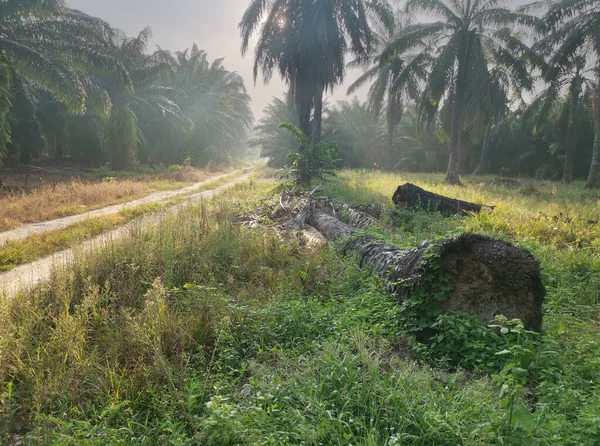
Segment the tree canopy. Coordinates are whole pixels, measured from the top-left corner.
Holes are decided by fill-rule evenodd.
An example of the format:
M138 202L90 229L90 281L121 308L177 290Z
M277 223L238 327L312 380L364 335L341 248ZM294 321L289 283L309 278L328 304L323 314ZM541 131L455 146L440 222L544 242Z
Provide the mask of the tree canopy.
M255 61L255 77L261 70L267 81L277 69L288 83L301 129L308 134L321 128L320 117L324 115L325 138L340 145L343 164L411 170L422 165L418 148L431 147L431 135L437 138L436 146L447 146L447 183L460 184L460 176L475 169L475 173L491 172L518 175L534 175L571 182L576 177L588 176L588 188L600 184L600 33L599 4L597 0L542 1L514 10L499 1L459 0L410 0L392 5L385 2L364 2L365 15L356 15L353 26L362 29L354 40L348 26L345 34L355 46L345 46L320 31L344 23L337 15L322 13L314 24L303 14L321 2L306 0L275 2L257 0L251 3L241 23L244 52L252 34L261 26ZM340 56L353 52L356 58L345 66L365 70L348 89L348 94L353 94L370 82L367 103L347 102L323 111L314 86L332 88L344 78ZM311 93L302 96L307 102L298 101L298 87L301 77L298 70L310 70ZM382 125L382 113L385 117L387 148L381 149L381 133L374 130ZM320 36L322 43L311 48L305 47L313 36ZM323 78L320 64L337 68ZM407 150L407 137L417 142ZM268 122L264 121L259 130L264 133ZM345 7L336 3L340 14ZM428 20L417 21L424 13ZM409 134L403 133L409 123ZM359 11L359 3L351 3ZM326 47L336 54L327 54ZM365 119L369 111L373 118Z
M109 163L116 169L130 169L140 162L154 164L227 162L250 146L260 148L273 167L287 164L288 154L302 149L280 125L283 121L298 126L316 148L321 140L339 145L340 166L414 170L440 170L445 163L446 181L457 184L467 172L533 176L570 181L587 178L587 187L600 186L600 8L598 0L544 0L514 9L500 1L462 0L251 0L239 24L243 55L249 51L252 36L259 36L254 52L254 80L280 75L287 84L285 99L273 99L255 128L250 99L243 77L227 69L224 59L212 59L196 44L178 51L150 47L151 31L147 27L131 38L102 20L69 8L60 0L9 0L0 3L0 161L26 163L41 154L91 163ZM347 88L349 95L364 94L361 88L368 85L364 104L360 99L325 104L325 95L345 83L349 70L363 70Z
M23 163L42 153L57 157L69 156L88 162L109 162L116 169L130 169L139 161L181 163L187 158L196 164L213 160L221 162L246 148L247 134L253 123L250 101L242 77L224 68L222 58L210 63L206 55L194 44L191 50L174 53L160 49L148 52L151 29L146 27L136 37L129 37L102 20L68 8L60 0L29 0L0 2L0 28L0 158L17 158Z

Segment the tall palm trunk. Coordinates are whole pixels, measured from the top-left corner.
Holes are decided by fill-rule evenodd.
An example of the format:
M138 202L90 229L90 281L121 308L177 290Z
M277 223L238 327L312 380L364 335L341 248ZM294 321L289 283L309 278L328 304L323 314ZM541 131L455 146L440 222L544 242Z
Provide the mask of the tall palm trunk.
M474 171L472 175L485 175L488 166L488 162L491 146L491 141L492 127L491 125L486 128L484 139L481 153L480 158L478 165Z
M588 188L600 187L600 88L597 88L594 107L594 128L595 134L592 160L588 177L585 187Z
M445 180L448 184L458 185L460 184L459 171L460 167L459 158L459 147L461 143L462 135L463 114L462 109L462 104L458 103L462 101L457 98L453 107L452 128L452 135L449 156L448 168Z
M471 144L469 143L462 144L462 142L460 147L459 145L459 153L460 157L459 164L459 175L465 175L467 171L467 165L471 150Z
M294 84L295 92L294 90L296 109L298 120L298 125L303 134L310 138L311 134L311 113L314 102L314 90L311 86L307 76L299 75ZM310 173L310 168L308 164L305 164L310 161L306 159L302 166L300 169L300 173L297 179L300 186L309 188L311 180ZM301 145L299 145L298 149L301 153L305 148Z
M566 141L565 150L565 158L563 174L563 182L567 184L572 183L573 179L573 160L575 148L576 140L576 135L573 128L572 124L569 124L568 133Z
M57 159L63 159L65 155L64 152L64 147L62 143L58 138L55 142L54 158Z
M105 129L104 140L112 168L116 170L125 170L133 168L136 163L136 158L137 146L139 141L137 131L137 115L126 105L114 107Z
M575 120L578 103L577 99L580 92L571 90L571 98L570 117L567 132L565 152L565 159L563 175L563 183L570 184L573 180L573 160L577 138L574 120Z
M387 115L387 127L388 125L387 133L388 155L391 161L394 147L395 137L395 133L396 129L400 122L402 118L403 110L403 102L401 99L397 99L395 95L392 95L389 100Z
M299 127L306 136L311 135L311 127L310 118L313 101L313 92L307 80L301 77L299 77L295 85L295 101Z
M324 92L323 86L317 85L316 92L314 100L314 116L313 121L312 144L316 145L321 142L322 128L323 96Z
M388 133L387 137L388 141L387 140L388 146L388 152L390 157L391 157L393 150L394 146L395 134L395 126L389 126L388 129Z
M449 159L448 168L445 180L448 183L454 185L461 185L460 178L461 152L464 124L464 100L466 88L466 69L467 59L469 52L469 34L465 35L466 44L459 55L458 60L458 69L454 101L452 110L451 129L451 144L449 154Z

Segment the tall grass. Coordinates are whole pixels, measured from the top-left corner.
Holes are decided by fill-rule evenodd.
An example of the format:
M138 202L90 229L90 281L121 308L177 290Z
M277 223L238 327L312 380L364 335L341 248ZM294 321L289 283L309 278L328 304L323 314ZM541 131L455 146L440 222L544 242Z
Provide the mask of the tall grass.
M540 365L529 405L536 409L533 433L507 423L506 410L500 406L499 390L486 375L432 368L413 360L398 326L398 306L369 271L360 270L355 260L328 249L309 250L293 236L285 238L265 229L248 229L235 223L236 214L263 204L274 183L255 179L234 188L218 198L133 231L128 238L114 242L104 250L80 256L71 269L57 272L49 284L0 303L0 432L5 443L38 444L205 444L209 445L258 444L290 445L513 444L595 444L599 410L597 329L584 318L564 315L551 307L550 332L543 347L557 352ZM416 238L461 224L417 213L400 234L416 231ZM353 189L343 179L327 187L351 198Z
M217 173L184 167L157 175L138 175L131 179L121 179L106 177L102 180L74 179L67 181L41 186L31 191L10 193L0 197L0 231L4 231L18 227L24 224L49 220L83 213L92 210L137 199L154 192L177 189L209 178Z
M580 183L569 185L526 180L524 185L516 189L489 185L486 178L475 177L467 179L464 187L450 186L443 182L443 175L427 174L391 174L368 171L341 171L338 180L325 184L324 192L351 203L381 203L389 208L393 207L391 197L398 186L407 182L412 182L435 193L472 202L495 206L493 213L483 212L465 217L444 219L434 214L401 211L399 219L394 224L400 228L400 237L410 246L414 246L425 239L467 231L471 231L511 240L531 250L542 263L546 283L550 291L549 303L583 314L589 314L589 307L600 309L600 193L596 190L585 190Z
M310 270L316 262L292 263L289 259L298 255L299 246L278 243L274 237L245 231L232 223L232 209L242 209L257 199L257 193L264 195L265 190L246 185L237 187L218 202L189 208L150 227L140 228L125 240L115 242L104 251L78 258L73 268L56 274L51 283L31 293L24 293L0 303L2 322L0 332L0 388L7 390L2 399L2 418L12 428L42 413L58 413L69 408L78 408L85 412L84 406L105 397L132 398L148 386L177 385L193 350L214 342L213 319L219 319L225 293L234 291L237 299L269 300L272 289L287 281L290 271L303 265ZM196 283L193 293L182 289L186 283ZM291 274L299 283L301 274ZM213 293L214 286L222 290Z
M538 386L534 391L537 408L550 411L557 427L565 422L579 424L569 426L566 437L554 440L558 444L596 444L600 431L590 427L600 414L600 407L597 403L600 399L600 345L597 341L599 334L600 306L600 193L596 190L584 190L581 184L566 185L557 183L527 181L517 189L488 185L489 178L468 178L464 187L445 185L441 175L405 174L387 174L369 171L342 171L336 180L325 184L324 193L352 203L381 203L389 208L393 206L391 198L397 187L406 182L412 182L430 191L459 199L497 206L492 213L484 212L463 217L446 218L432 213L399 210L392 224L398 228L393 236L397 243L415 247L425 239L472 231L506 239L530 250L541 262L543 277L548 293L544 307L543 343L540 349L555 353L554 358L543 365L540 373ZM567 438L569 434L581 433L587 429L586 434L576 440Z

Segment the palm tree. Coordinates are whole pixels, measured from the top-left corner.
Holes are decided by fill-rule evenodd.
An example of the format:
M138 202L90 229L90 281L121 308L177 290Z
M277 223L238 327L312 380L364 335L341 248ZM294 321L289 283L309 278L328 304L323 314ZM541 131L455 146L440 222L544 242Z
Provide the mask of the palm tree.
M498 7L498 1L468 0L409 0L406 7L441 16L442 20L407 27L399 37L390 44L382 56L384 61L413 48L420 48L423 53L435 52L435 57L421 103L421 114L430 118L444 102L450 104L450 152L446 181L451 184L460 184L460 162L464 137L479 124L481 111L489 109L493 99L493 85L488 68L489 62L508 71L516 78L526 83L529 76L525 56L535 61L537 57L520 39L511 26L516 24L535 25L535 19L527 14L513 12L506 8Z
M386 134L386 124L380 116L374 116L367 104L359 102L356 97L351 101L340 101L328 112L325 122L325 139L335 143L339 146L339 155L345 166L374 168L391 166L393 153L387 151Z
M573 158L577 141L577 127L583 116L587 113L586 106L590 101L595 85L591 75L593 70L589 68L584 53L570 57L557 71L547 66L545 73L550 84L532 103L530 107L533 111L537 111L537 127L543 124L548 118L553 108L559 107L556 114L557 119L554 124L555 134L558 138L565 154L563 174L563 181L570 184L573 180ZM566 91L564 98L560 95L562 91Z
M261 151L261 157L269 158L268 165L271 167L283 167L289 164L288 154L297 151L298 145L288 130L279 127L281 123L286 122L296 126L298 121L293 99L289 92L285 94L286 101L275 97L271 102L264 110L263 116L258 122L255 128L256 137L249 141L250 147L260 147Z
M368 82L374 80L369 90L368 97L368 105L374 116L378 117L385 104L386 111L388 152L392 154L395 137L395 130L402 118L403 110L407 100L417 103L421 94L421 85L427 77L427 66L430 61L429 55L425 53L415 54L395 54L386 58L382 58L382 54L392 42L399 38L405 25L399 10L397 8L393 26L374 26L374 33L373 56L369 59L370 67L348 88L347 95L352 94ZM361 60L350 62L349 67L359 66Z
M439 171L444 168L447 162L448 144L447 138L440 137L441 130L439 122L437 126L429 126L424 128L419 124L418 110L416 106L410 106L405 109L398 128L398 135L396 143L399 153L398 161L393 165L392 170L402 169L407 171L426 172L432 172Z
M128 74L121 64L107 52L112 31L108 24L78 11L67 8L62 0L14 0L0 2L0 157L3 156L11 135L8 117L14 99L27 103L28 116L23 119L33 120L38 93L42 90L47 90L73 113L83 114L91 101L86 74L89 70L109 72L125 85L129 84Z
M207 54L194 44L191 49L169 55L173 72L168 84L181 92L181 97L177 101L183 111L193 124L193 129L184 136L184 150L197 160L207 156L213 159L219 154L231 153L232 150L238 150L246 143L248 131L253 123L253 116L250 106L250 99L243 79L238 73L227 71L223 65L223 59L218 59L211 63L208 60Z
M255 50L254 74L255 82L261 70L266 83L277 69L294 95L300 129L307 135L311 135L311 113L314 109L313 143L320 141L323 94L343 81L345 72L345 58L347 53L366 59L370 51L373 38L368 19L368 9L377 17L386 18L388 12L384 2L375 0L368 3L363 0L252 0L245 13L239 26L242 38L242 55L247 52L250 38L260 28L258 43Z
M497 66L493 66L489 71L490 87L491 98L490 107L486 110L481 110L481 114L484 118L483 125L483 136L481 142L482 149L477 167L473 170L473 175L483 175L487 171L490 152L492 148L500 137L500 133L504 131L508 128L505 120L513 118L509 114L511 104L516 105L522 110L524 107L525 102L522 95L524 90L531 91L533 84L533 80L531 76L526 75L515 77L512 73ZM460 157L464 164L466 156ZM461 172L465 171L461 168Z
M562 72L572 69L576 56L589 49L594 53L592 57L595 61L593 85L589 84L593 89L592 94L595 138L594 139L592 160L586 186L587 188L600 187L600 2L596 0L560 0L536 2L527 8L540 7L547 8L542 21L537 28L545 37L535 44L538 50L552 54L544 74L545 79L551 82L562 77Z
M165 61L161 50L149 56L146 51L151 34L150 28L145 28L134 38L129 38L120 31L113 40L112 54L124 65L132 80L131 87L112 75L98 75L97 83L107 92L112 104L112 110L105 129L105 145L112 167L116 169L130 169L137 161L137 147L144 139L138 123L140 116L153 117L161 121L167 118L189 122L174 99L181 93L176 89L162 85L159 81L173 69Z

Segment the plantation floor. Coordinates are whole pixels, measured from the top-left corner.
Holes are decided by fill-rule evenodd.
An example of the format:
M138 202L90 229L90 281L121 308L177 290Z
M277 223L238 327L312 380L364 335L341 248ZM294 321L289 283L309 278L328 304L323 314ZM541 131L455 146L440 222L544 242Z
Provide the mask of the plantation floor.
M121 211L148 204L165 202L181 197L185 197L185 201L169 208L164 212L171 213L191 204L216 195L225 189L248 179L249 175L241 170L234 172L216 176L212 178L178 190L155 193L141 199L124 204L111 206L86 213L51 221L27 225L18 229L0 234L0 245L9 241L19 240L34 235L66 228L92 218L115 214ZM0 274L0 289L6 298L24 287L32 287L50 278L53 269L66 267L72 260L75 252L93 252L134 231L139 231L140 226L162 217L164 213L131 221L123 226L87 241L76 247L67 249ZM226 181L224 185L218 186L199 192L194 191L208 187L220 181Z
M494 212L444 218L431 212L400 210L373 234L402 247L418 247L422 241L472 231L502 238L529 249L540 260L547 292L542 334L526 333L514 324L492 332L483 322L460 314L416 313L411 299L401 304L370 271L332 245L310 249L297 237L268 229L280 209L279 197L272 194L277 182L257 175L222 191L216 198L170 212L132 228L92 250L75 250L66 268L55 270L44 284L0 300L0 444L30 445L258 445L391 446L408 445L541 445L598 446L600 437L600 299L599 193L569 185L532 183L519 189L489 186L484 179L467 179L465 188L445 186L440 175L394 175L361 171L345 171L322 185L324 193L351 204L378 203L391 209L391 196L397 185L409 180L437 193L498 206ZM434 317L436 341L422 344L413 334L422 322L430 323ZM250 227L240 224L240 214L251 214L261 224ZM438 301L438 291L421 297L425 303Z

